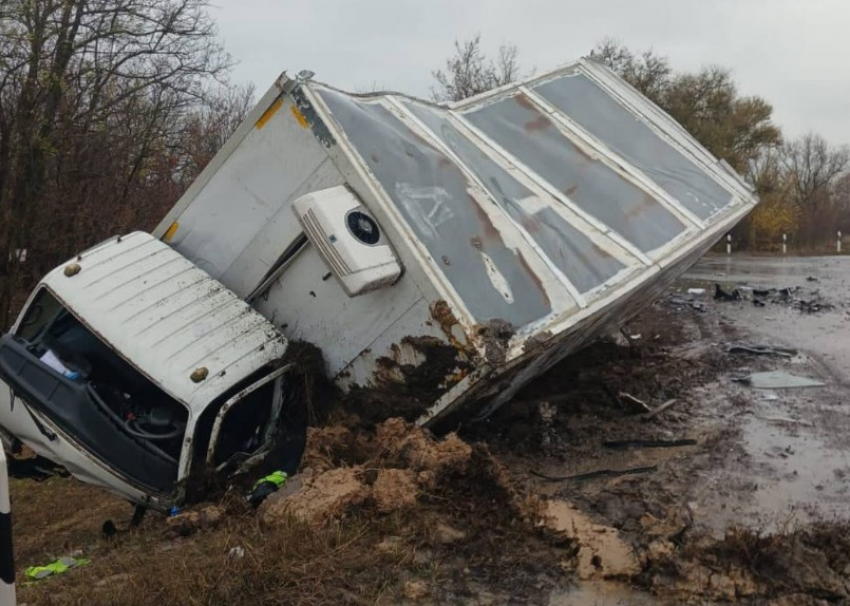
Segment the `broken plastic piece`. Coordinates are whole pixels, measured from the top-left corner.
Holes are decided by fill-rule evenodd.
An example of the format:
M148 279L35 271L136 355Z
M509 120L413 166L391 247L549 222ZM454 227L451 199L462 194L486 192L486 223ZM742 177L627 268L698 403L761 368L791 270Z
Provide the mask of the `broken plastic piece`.
M733 301L737 301L742 299L741 295L737 288L730 291L726 290L717 283L715 286L715 292L714 299L716 300Z
M759 355L774 355L776 356L790 358L797 354L797 350L792 348L786 348L778 346L761 345L746 343L738 343L730 345L727 349L728 353L738 354L745 353Z
M657 466L652 466L632 468L621 470L613 470L607 469L569 476L550 476L534 470L529 471L531 474L542 479L555 482L564 481L580 481L603 477L609 478L647 473L653 472L657 470Z
M771 389L794 388L817 387L824 386L826 383L813 379L794 375L780 371L755 373L743 378L735 379L736 381L747 384L756 389Z

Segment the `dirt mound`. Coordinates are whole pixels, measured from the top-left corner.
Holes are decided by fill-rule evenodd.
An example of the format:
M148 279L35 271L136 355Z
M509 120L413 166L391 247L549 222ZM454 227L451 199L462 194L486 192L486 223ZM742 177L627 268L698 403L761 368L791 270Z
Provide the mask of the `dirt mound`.
M450 434L440 441L435 440L430 434L398 418L385 421L377 428L376 441L383 453L390 458L397 460L408 468L418 471L430 471L437 472L466 465L469 461L472 454L472 447L454 434Z
M371 433L364 430L357 432L341 425L310 429L301 473L292 480L300 479L301 487L286 487L268 499L261 512L262 521L271 525L280 524L288 515L306 523L319 524L339 518L353 507L368 507L384 514L413 507L423 498L453 499L473 493L476 498L487 498L494 503L500 503L505 513L529 521L536 519L538 506L536 500L524 498L515 487L507 472L483 446L472 447L454 434L436 440L429 432L397 418L384 421Z
M416 505L419 488L417 480L417 474L410 470L394 469L383 469L378 471L377 477L372 487L372 496L379 512L386 513Z
M307 445L301 463L302 469L309 469L324 471L329 470L340 465L344 460L352 460L352 454L357 447L357 440L355 434L345 426L339 425L334 425L318 428L307 428Z
M361 481L362 469L358 467L332 469L319 473L313 473L302 479L302 488L293 494L277 499L271 498L261 507L261 518L264 523L271 525L279 524L285 521L286 516L291 516L299 521L314 524L321 524L332 518L340 515L353 506L363 503L370 495L370 489Z

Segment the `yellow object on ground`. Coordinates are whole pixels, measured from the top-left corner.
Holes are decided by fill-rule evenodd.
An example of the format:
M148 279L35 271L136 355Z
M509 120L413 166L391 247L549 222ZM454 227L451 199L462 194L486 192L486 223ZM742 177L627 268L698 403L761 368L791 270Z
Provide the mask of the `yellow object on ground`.
M83 566L90 564L90 560L81 558L63 557L50 564L43 566L36 566L25 568L25 575L29 578L35 581L41 580L48 577L64 573L71 569Z

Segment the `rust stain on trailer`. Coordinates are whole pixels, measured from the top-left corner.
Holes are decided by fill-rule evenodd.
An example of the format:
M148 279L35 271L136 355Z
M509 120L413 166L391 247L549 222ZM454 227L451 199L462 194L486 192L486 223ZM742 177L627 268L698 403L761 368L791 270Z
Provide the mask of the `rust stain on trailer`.
M278 99L273 102L271 106L264 112L255 125L257 129L263 129L275 114L279 111L283 104L283 99L279 97Z

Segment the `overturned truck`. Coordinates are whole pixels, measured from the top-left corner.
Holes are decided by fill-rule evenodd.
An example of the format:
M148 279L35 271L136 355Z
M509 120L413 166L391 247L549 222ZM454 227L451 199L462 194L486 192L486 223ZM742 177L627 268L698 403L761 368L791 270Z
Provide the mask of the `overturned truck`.
M520 388L572 352L623 323L656 297L758 203L752 189L725 162L715 159L676 122L605 67L586 58L552 72L451 105L437 105L397 94L352 95L310 80L311 75L281 76L152 235L135 233L100 244L50 273L33 293L11 333L0 340L0 375L9 388L0 390L0 425L7 441L19 440L78 475L142 504L163 509L181 501L197 474L246 472L270 456L282 456L281 435L296 444L286 426L297 397L285 359L289 340L308 341L323 350L325 369L359 414L379 418L395 413L422 424L450 424L462 416L483 418L513 397Z

